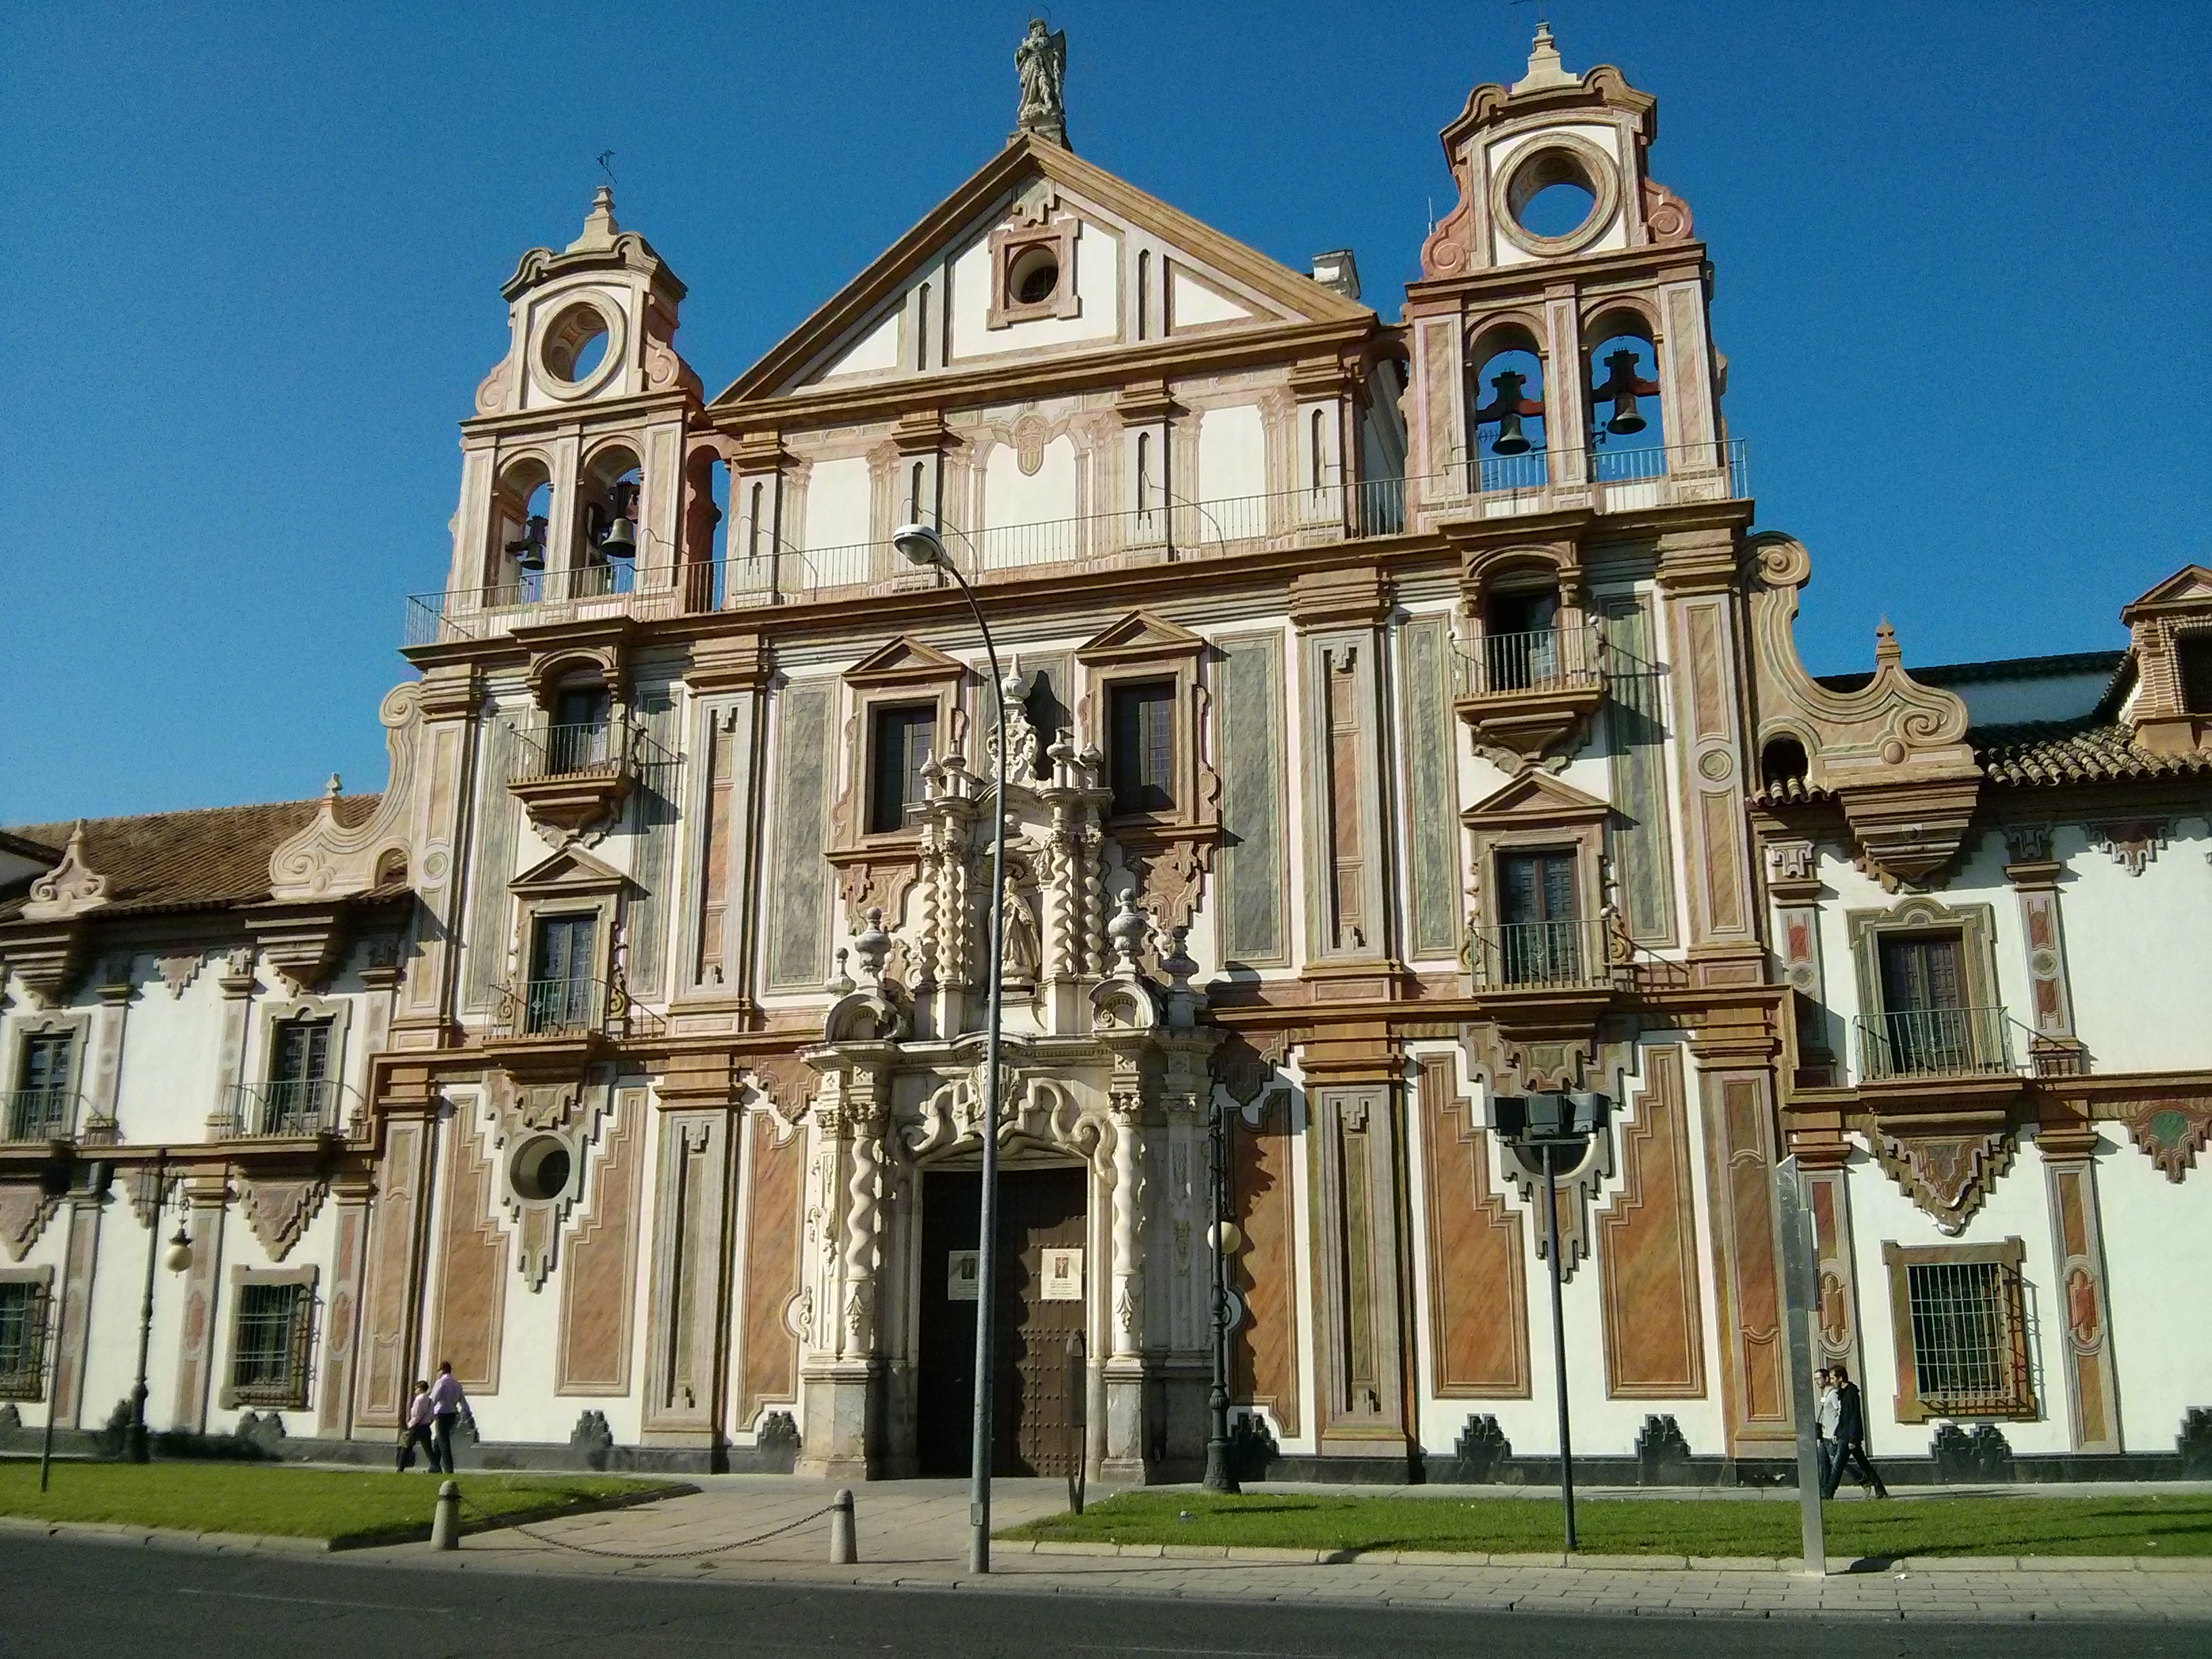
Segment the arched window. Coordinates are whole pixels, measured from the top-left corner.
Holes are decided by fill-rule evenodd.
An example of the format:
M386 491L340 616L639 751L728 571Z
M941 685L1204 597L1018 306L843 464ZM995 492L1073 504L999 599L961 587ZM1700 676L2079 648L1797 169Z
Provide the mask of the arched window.
M1325 489L1327 483L1327 454L1325 411L1316 409L1311 412L1310 424L1310 489L1316 496Z
M534 459L525 459L510 465L501 475L495 494L494 532L486 568L484 604L493 605L534 602L538 598L546 563L552 490L547 467Z
M1641 314L1620 311L1595 319L1586 337L1594 343L1588 349L1593 477L1604 483L1659 477L1666 471L1668 445L1655 340Z
M1761 785L1769 792L1790 790L1792 786L1802 784L1809 772L1809 760L1803 744L1794 737L1782 736L1771 739L1763 747L1760 757Z
M1152 435L1149 432L1139 432L1137 437L1136 451L1135 495L1136 509L1141 521L1148 520L1151 514L1153 493Z
M580 479L578 537L569 574L568 597L580 598L632 592L643 532L641 472L636 454L623 445L612 445L595 453Z
M1468 389L1468 448L1474 463L1474 486L1483 492L1540 489L1547 480L1548 429L1544 416L1544 364L1533 336L1518 325L1491 329L1478 337L1468 361L1474 365L1474 379Z

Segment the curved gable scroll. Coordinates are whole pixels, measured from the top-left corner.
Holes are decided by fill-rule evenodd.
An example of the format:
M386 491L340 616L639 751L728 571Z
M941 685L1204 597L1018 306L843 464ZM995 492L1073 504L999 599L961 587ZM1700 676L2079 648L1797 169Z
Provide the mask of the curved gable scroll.
M387 854L397 851L414 872L409 828L413 819L421 771L422 728L419 683L396 687L382 702L379 717L387 731L389 779L374 811L364 822L347 828L336 820L336 793L327 795L315 820L276 846L269 866L272 900L283 902L366 893L381 884L380 873Z

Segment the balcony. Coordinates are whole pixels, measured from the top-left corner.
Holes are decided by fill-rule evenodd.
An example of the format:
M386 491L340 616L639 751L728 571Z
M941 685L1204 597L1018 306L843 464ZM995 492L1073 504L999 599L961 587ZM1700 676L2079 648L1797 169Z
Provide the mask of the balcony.
M618 1042L654 1038L665 1034L665 1021L632 1002L623 985L593 980L559 979L503 984L498 987L486 1040L499 1042L590 1042L599 1039Z
M1533 763L1576 737L1596 710L1604 696L1603 644L1595 627L1483 635L1474 651L1459 650L1455 706L1481 742Z
M1097 570L1191 561L1432 531L1437 525L1566 508L1613 512L1748 496L1745 444L1735 439L1716 444L1547 452L1456 461L1434 476L1325 483L1286 491L1199 501L1166 496L1143 508L947 531L946 544L970 582L1014 580L1070 564ZM525 626L622 615L642 620L933 587L942 579L905 564L887 540L812 546L764 526L734 525L726 557L674 566L617 560L566 572L538 572L503 586L411 595L402 644L408 649L496 638Z
M2002 1006L1893 1012L1855 1018L1861 1082L1870 1085L1935 1080L2012 1077L2019 1074L2011 1039L2013 1024Z
M538 823L573 834L613 817L635 782L652 768L673 763L673 757L625 721L600 720L585 723L556 725L515 734L516 750L507 780L509 787Z
M14 1091L4 1097L5 1114L0 1115L0 1131L9 1143L40 1143L73 1139L81 1114L82 1095L71 1089L46 1088Z
M354 1120L366 1116L359 1095L334 1079L277 1079L259 1085L234 1085L227 1092L225 1110L210 1127L216 1139L292 1139L346 1135Z
M1605 920L1514 923L1469 933L1467 966L1475 992L1609 992L1622 981L1626 969L1613 960L1612 941Z

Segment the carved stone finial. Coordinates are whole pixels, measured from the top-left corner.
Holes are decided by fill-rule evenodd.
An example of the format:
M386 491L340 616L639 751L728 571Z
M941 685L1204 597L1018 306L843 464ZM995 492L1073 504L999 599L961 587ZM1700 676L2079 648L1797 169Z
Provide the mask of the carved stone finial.
M611 247L620 228L614 216L614 199L611 187L603 184L598 187L591 210L586 216L579 238L568 246L568 252Z
M1150 918L1136 906L1134 889L1124 888L1119 895L1119 912L1109 921L1106 931L1115 960L1115 972L1121 976L1134 977L1138 971L1137 958L1149 936L1152 926Z
M80 818L75 824L59 863L46 874L31 884L20 914L23 920L38 921L58 920L107 903L111 896L109 878L91 869L83 852L86 822Z
M1187 992L1190 980L1199 969L1199 965L1188 951L1187 939L1189 930L1188 924L1178 924L1168 929L1169 948L1162 957L1160 967L1170 977L1174 989L1179 993Z
M871 983L880 980L890 946L890 936L883 926L884 910L878 905L866 911L866 927L854 938L853 952L863 975Z
M836 996L848 995L858 988L846 968L849 953L846 948L841 947L835 953L836 966L832 976L826 983L825 989L831 994Z
M1031 19L1027 33L1014 54L1020 89L1015 138L1030 135L1068 149L1064 104L1066 45L1065 31L1051 31L1043 19Z
M1510 89L1516 94L1559 87L1580 85L1580 77L1565 71L1547 21L1538 21L1528 63L1527 75Z
M1887 618L1884 617L1878 624L1876 630L1876 664L1901 664L1901 650L1897 643L1894 631Z

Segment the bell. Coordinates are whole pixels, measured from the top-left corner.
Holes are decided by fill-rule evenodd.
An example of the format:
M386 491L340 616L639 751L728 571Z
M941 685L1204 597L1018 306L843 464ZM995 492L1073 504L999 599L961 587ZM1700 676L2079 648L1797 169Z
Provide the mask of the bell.
M545 568L546 517L534 514L528 519L524 536L506 544L504 551L515 557L518 570L526 573L541 573Z
M1626 347L1604 359L1608 373L1607 380L1594 389L1594 397L1598 402L1611 401L1614 410L1606 422L1607 432L1618 435L1630 435L1645 429L1647 423L1638 410L1638 395L1655 395L1659 389L1656 383L1641 379L1637 373L1638 354Z
M636 550L635 526L630 519L618 515L611 518L599 545L601 552L609 558L627 559L634 557Z
M1533 409L1522 395L1525 376L1507 369L1492 378L1493 401L1486 408L1477 410L1477 423L1495 421L1499 429L1492 446L1493 453L1511 457L1528 452L1532 446L1521 424L1526 413L1540 412L1540 406Z

